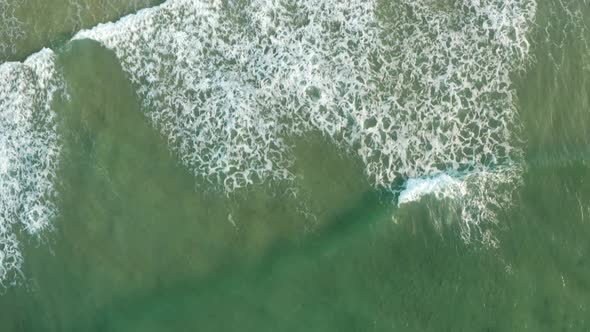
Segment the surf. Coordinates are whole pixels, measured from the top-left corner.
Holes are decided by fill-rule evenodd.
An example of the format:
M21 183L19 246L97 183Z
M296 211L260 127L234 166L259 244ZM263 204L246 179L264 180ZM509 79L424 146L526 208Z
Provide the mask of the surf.
M92 38L114 51L137 89L145 114L169 141L172 149L196 177L203 177L230 194L259 181L290 181L297 175L291 173L290 147L284 138L319 131L335 143L363 160L366 174L376 187L393 190L399 179L431 176L446 170L482 170L517 163L523 158L519 144L517 110L512 77L525 69L530 60L528 35L536 13L535 1L460 1L448 10L423 1L292 1L285 3L263 1L227 2L185 1L170 1L121 20L78 33L73 39ZM393 22L379 19L388 12L395 12L398 20ZM483 225L487 212L470 218ZM506 176L519 176L510 168Z
M3 83L0 86L0 284L19 271L22 260L16 235L18 229L34 237L51 226L51 222L57 212L54 201L56 193L54 185L60 150L59 139L56 128L57 121L51 105L62 84L54 65L55 54L51 50L45 49L29 57L24 63L5 63L0 66L0 78Z
M378 190L397 191L400 180L408 179L402 202L417 200L426 192L443 193L449 188L465 188L457 201L464 216L465 231L496 223L493 204L511 200L511 190L502 193L502 197L491 199L498 188L517 183L523 169L517 166L523 160L513 76L525 70L531 59L529 37L538 7L533 0L458 1L441 7L430 1L292 0L280 2L259 0L241 1L169 0L161 4L75 34L72 40L93 39L114 52L135 88L144 115L168 142L170 148L192 174L230 195L259 182L294 182L292 150L288 138L320 132L342 150L363 160L365 175ZM66 86L53 65L54 52L45 50L21 64L2 64L3 75L11 77L1 96L1 112L22 121L0 135L4 140L23 139L23 144L10 145L2 151L3 180L18 190L29 179L11 174L31 174L35 182L22 210L16 208L22 197L7 190L1 201L5 212L3 237L9 249L15 224L35 233L49 226L55 211L51 198L55 193L51 184L60 149L55 129L55 115L48 111L52 96ZM44 114L41 132L31 126L33 114ZM41 79L15 78L15 69L30 72ZM461 179L450 179L438 174L471 171ZM437 179L429 183L417 179ZM0 125L10 124L10 118Z

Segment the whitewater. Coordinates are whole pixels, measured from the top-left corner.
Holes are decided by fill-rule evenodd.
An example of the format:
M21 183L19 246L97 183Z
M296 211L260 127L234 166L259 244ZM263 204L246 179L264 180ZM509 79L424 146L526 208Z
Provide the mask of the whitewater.
M396 203L400 208L427 195L449 200L459 220L464 241L476 240L496 244L490 229L497 222L496 211L509 207L524 170L522 143L513 77L525 71L531 60L529 35L533 29L537 5L533 0L462 0L457 2L349 0L230 1L170 0L162 4L76 34L72 40L93 39L114 52L136 90L147 120L166 138L171 149L189 171L229 195L261 182L291 182L295 179L290 138L318 132L352 156L359 157L373 186L395 193ZM56 216L56 174L61 156L56 112L51 105L57 95L67 96L67 86L56 65L59 52L45 49L22 62L0 64L0 219L0 281L11 280L11 275L18 274L22 261L16 230L25 230L30 236L39 236ZM382 19L395 11L396 22Z
M63 83L54 67L54 53L47 48L29 57L24 63L5 63L0 66L0 146L0 283L10 279L10 275L18 271L22 261L15 230L16 227L35 237L41 231L50 227L52 220L56 214L55 199L55 174L58 166L60 147L56 127L56 115L51 109L52 100L63 88Z

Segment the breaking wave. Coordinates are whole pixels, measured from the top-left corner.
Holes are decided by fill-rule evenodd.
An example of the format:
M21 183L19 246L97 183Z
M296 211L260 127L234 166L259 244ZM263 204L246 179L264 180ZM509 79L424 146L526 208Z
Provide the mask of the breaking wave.
M24 54L28 54L39 49L60 38L65 34L76 32L83 28L93 26L100 22L110 21L124 13L130 13L162 2L162 0L58 0L51 1L41 0L0 0L0 61L19 58ZM51 19L50 23L38 17L41 12Z
M351 0L211 1L173 0L118 21L78 33L73 39L89 38L100 42L115 52L137 89L146 115L163 134L188 168L196 175L221 186L228 193L258 181L292 179L290 147L285 138L317 130L364 161L366 173L375 186L396 191L399 180L431 176L443 172L472 172L471 179L485 173L492 167L499 176L485 177L486 183L498 178L520 177L517 165L522 156L518 135L519 127L512 77L525 69L529 59L528 33L535 17L536 3L531 0L465 0L452 2ZM490 216L483 192L464 202L471 225L479 225Z
M291 138L319 131L341 148L360 158L374 186L396 192L399 207L428 195L450 200L460 220L462 236L468 242L476 236L485 242L494 242L486 227L497 222L497 212L510 204L512 191L518 187L523 167L513 78L525 69L530 59L528 38L537 8L534 0L385 1L377 0L256 0L242 1L170 0L162 4L76 34L75 39L93 39L114 51L135 87L145 115L164 136L187 168L229 194L257 182L294 180ZM48 227L56 213L54 181L60 152L55 116L50 107L55 94L64 91L64 82L55 68L53 51L45 49L21 63L4 63L0 69L0 141L0 283L19 270L22 260L15 232L21 229L33 235ZM11 11L0 12L5 17L18 26ZM20 30L2 31L17 40ZM9 7L0 0L0 9Z
M448 223L451 219L459 222L461 237L466 244L476 240L486 245L497 247L498 242L491 228L499 222L498 214L511 208L513 203L512 194L515 189L522 185L521 175L523 170L521 166L506 167L497 170L486 170L464 173L442 173L427 177L413 178L409 179L399 193L398 207L420 201L423 197L430 196L445 201L446 210L442 213L433 209L429 209L430 216L434 224L439 229L443 223Z
M54 53L46 48L28 58L24 63L5 63L0 66L0 145L0 284L9 279L10 275L19 271L22 260L16 235L17 229L23 230L30 235L37 235L40 231L49 227L56 212L54 201L55 192L54 183L60 151L56 126L55 113L50 109L55 93L61 89L62 82L54 68Z

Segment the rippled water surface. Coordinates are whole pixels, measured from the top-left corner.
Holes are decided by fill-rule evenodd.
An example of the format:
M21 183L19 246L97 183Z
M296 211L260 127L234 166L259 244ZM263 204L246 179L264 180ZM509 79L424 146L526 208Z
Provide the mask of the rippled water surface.
M265 0L71 1L0 0L0 330L5 331L556 331L590 331L590 27L590 3L586 0L383 1L379 0Z

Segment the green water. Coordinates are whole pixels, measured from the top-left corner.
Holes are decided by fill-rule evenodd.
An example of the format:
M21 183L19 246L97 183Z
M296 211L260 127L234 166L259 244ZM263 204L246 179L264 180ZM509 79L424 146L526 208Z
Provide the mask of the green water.
M590 331L590 61L577 33L565 34L563 47L552 47L542 42L545 31L537 31L532 51L536 59L521 77L516 78L519 115L523 128L526 169L512 208L498 211L498 249L464 242L453 222L437 230L432 223L433 210L445 214L445 201L429 197L398 208L391 193L374 189L366 178L362 163L317 133L293 139L297 196L292 196L290 183L260 183L227 196L187 170L142 113L137 95L114 53L91 40L76 41L57 47L58 66L64 74L70 98L55 101L64 155L58 176L59 214L53 229L38 240L22 236L24 262L22 282L0 294L0 331ZM541 25L547 9L540 4L537 16ZM590 22L590 6L586 6L584 20Z
M99 23L110 21L143 8L155 5L162 2L162 0L57 0L50 1L36 0L1 0L0 5L0 61L21 60L30 54L37 51L43 47L58 47L68 40L78 30L91 27Z

